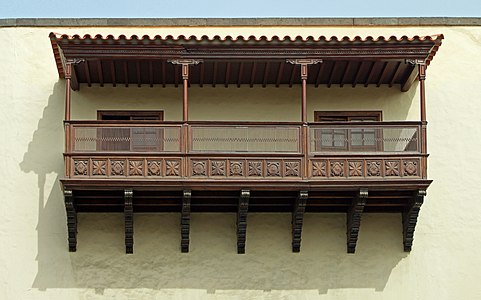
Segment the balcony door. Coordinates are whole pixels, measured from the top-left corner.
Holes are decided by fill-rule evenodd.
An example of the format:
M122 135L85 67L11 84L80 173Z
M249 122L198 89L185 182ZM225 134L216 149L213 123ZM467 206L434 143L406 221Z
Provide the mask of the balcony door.
M163 121L163 111L98 111L97 116L99 120L106 121L125 121L124 126L119 127L115 126L101 128L98 134L100 141L98 148L102 151L116 151L139 152L157 152L162 150L163 132L160 128L150 126L128 126L129 121Z
M382 131L372 128L356 128L354 126L351 128L336 128L322 129L320 132L320 136L316 139L320 140L320 144L316 146L317 151L375 151L382 149ZM315 111L315 122L365 122L382 121L382 111Z

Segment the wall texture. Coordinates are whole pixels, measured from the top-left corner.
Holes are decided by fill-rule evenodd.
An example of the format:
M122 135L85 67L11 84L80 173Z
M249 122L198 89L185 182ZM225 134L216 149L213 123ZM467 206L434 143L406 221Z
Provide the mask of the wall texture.
M0 170L0 188L2 195L0 214L0 299L481 299L481 255L477 249L481 236L481 202L478 197L481 181L476 165L479 161L481 126L479 115L481 111L481 27L301 27L250 27L80 28L8 27L0 28L0 97L2 166ZM191 226L191 253L180 254L179 214L135 215L135 255L125 255L123 244L123 220L121 215L80 215L78 252L68 253L65 215L59 180L63 173L63 130L62 125L65 82L58 77L48 36L49 31L65 33L139 34L302 35L374 36L444 34L445 40L427 73L429 176L433 181L420 214L412 253L402 252L402 232L400 215L367 214L363 217L356 255L345 253L345 216L341 214L306 214L301 252L296 255L290 251L290 216L286 214L249 214L246 255L237 255L235 249L235 216L228 214L193 214ZM191 119L230 120L298 120L300 88L225 88L221 86L214 88L191 88ZM419 113L417 88L403 94L396 88L312 88L308 89L308 107L311 120L313 110L384 110L384 120L417 120ZM95 118L95 109L164 109L166 120L178 120L181 115L181 89L92 87L73 94L73 118L85 119ZM215 111L208 107L215 103Z

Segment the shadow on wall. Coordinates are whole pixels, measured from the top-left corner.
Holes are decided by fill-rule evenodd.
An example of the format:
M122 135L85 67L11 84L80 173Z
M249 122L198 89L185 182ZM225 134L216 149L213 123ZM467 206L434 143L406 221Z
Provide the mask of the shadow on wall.
M124 248L122 214L79 214L78 249L76 253L68 253L65 213L62 194L58 178L47 199L44 199L46 178L49 173L63 174L63 129L62 125L64 90L64 82L57 82L20 167L26 173L34 171L38 176L38 232L38 271L32 287L42 290L50 288L90 288L102 293L104 289L128 289L143 288L156 290L167 289L201 289L211 293L221 290L318 290L321 295L332 289L357 288L370 288L378 291L383 290L393 270L407 255L403 252L401 215L395 214L367 214L363 216L356 254L346 254L345 214L306 214L300 253L291 253L290 214L249 214L248 219L246 255L236 255L235 214L193 214L191 222L191 253L180 253L180 214L135 214L134 255L125 255Z

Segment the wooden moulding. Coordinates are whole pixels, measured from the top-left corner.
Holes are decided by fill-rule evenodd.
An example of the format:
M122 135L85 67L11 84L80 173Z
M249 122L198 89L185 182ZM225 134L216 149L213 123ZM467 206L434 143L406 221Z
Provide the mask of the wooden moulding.
M355 253L355 250L358 238L360 225L361 221L361 217L364 210L364 206L366 205L366 201L368 197L368 188L361 188L358 194L353 200L351 207L349 209L347 216L347 253Z
M426 189L420 189L414 194L409 206L403 214L403 243L405 252L409 252L411 251L414 238L414 233L420 209L426 195Z
M301 240L303 221L306 205L308 197L308 191L300 191L295 203L292 215L292 252L300 252Z

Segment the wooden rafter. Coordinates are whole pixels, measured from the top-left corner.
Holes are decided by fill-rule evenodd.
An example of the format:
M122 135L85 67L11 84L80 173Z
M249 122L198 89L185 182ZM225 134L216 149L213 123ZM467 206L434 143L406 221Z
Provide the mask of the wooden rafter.
M178 87L180 78L181 76L181 65L177 64L175 65L174 66L174 75L173 73L174 81L174 86L177 87Z
M113 60L111 60L110 63L110 72L111 70L112 83L113 87L116 87L116 75L115 64Z
M202 87L203 87L205 74L205 63L204 63L200 65L200 71L199 86Z
M84 70L86 77L88 87L91 87L92 84L91 83L90 71L89 67L88 60L85 60L84 66Z
M295 79L297 71L297 65L293 65L293 70L292 68L289 84L290 89L293 85L293 83Z
M388 62L384 62L384 65L383 65L381 74L378 81L376 85L377 87L381 87L380 86L384 80L387 73L388 67L387 69Z
M265 67L263 79L262 87L266 87L268 79L269 72L270 68L270 63L268 62L266 62Z
M320 67L316 78L315 85L316 88L319 87L321 80L324 69L326 64L324 63L323 63L319 65L321 66Z
M129 80L128 69L128 65L127 61L124 61L123 64L124 77L125 87L128 87L129 85Z
M165 89L166 85L166 64L165 60L162 60L161 65L162 82L162 85Z
M219 62L215 61L213 67L213 74L212 83L212 87L215 87L216 85L217 76L218 68L218 63Z
M279 64L279 68L278 70L277 77L276 81L275 86L278 87L280 86L280 82L281 82L284 70L285 64L284 60L283 62L282 60Z
M224 85L227 89L229 83L230 75L231 63L229 62L227 62L226 66L225 81Z
M256 70L257 65L256 62L253 62L251 74L250 81L250 87L252 88L254 84L255 80Z
M349 70L350 70L351 66L351 61L348 61L345 68L343 72L343 75L340 83L340 87L343 87L347 78Z
M360 79L361 70L364 65L364 61L361 61L357 69L355 74L353 84L352 82L352 87L355 87Z
M364 87L368 87L368 86L372 79L374 75L375 65L376 67L377 61L373 62L372 63L369 70L367 79L366 80L364 83Z
M391 79L389 82L389 87L392 87L393 86L395 81L398 77L401 69L401 62L399 62L396 64L395 71Z
M239 70L237 84L237 86L239 89L242 83L242 81L244 66L244 62L240 62L239 66Z
M102 64L100 60L97 60L97 66L99 81L101 87L105 86L104 85L103 72Z
M333 61L333 64L329 74L328 79L327 87L330 88L333 82L333 80L334 76L333 76L336 66L336 61Z
M136 67L137 83L138 87L141 87L141 76L140 63L138 60L136 63Z
M153 73L153 62L151 61L149 61L149 81L150 87L153 87L154 78Z

